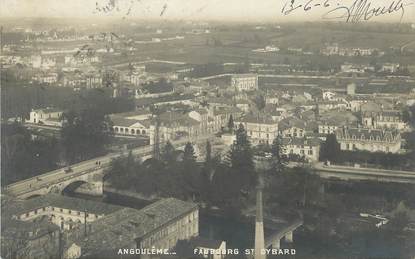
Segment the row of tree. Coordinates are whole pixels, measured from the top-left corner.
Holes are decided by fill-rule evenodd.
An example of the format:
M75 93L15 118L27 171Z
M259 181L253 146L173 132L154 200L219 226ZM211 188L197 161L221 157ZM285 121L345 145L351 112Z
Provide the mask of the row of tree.
M105 154L108 146L113 140L112 133L110 129L112 124L108 116L109 113L120 112L130 110L130 105L122 104L121 99L110 98L105 91L94 90L81 93L78 97L67 103L68 110L63 115L63 126L58 134L43 134L26 129L21 124L15 123L2 123L2 143L1 147L2 151L2 184L7 184L41 174L54 169L65 164L71 164L95 157ZM62 106L66 103L62 100Z
M132 190L148 196L167 197L176 197L181 199L198 201L210 207L215 206L223 209L230 214L235 215L248 206L252 206L255 200L254 190L257 185L258 172L255 168L254 152L245 130L241 124L236 131L236 140L225 157L213 156L210 143L206 143L206 154L203 162L197 161L193 146L188 142L183 150L176 150L169 141L163 148L159 160L153 158L143 162L131 154L114 160L108 170L108 181L115 188ZM272 168L264 174L267 192L272 201L277 196L276 202L290 207L305 203L304 192L310 193L316 192L304 186L313 181L308 178L308 171L293 175L286 167L287 160L283 155L280 138L276 138L270 149L272 156ZM298 177L303 180L298 181ZM285 197L284 193L289 195Z
M1 170L2 186L21 180L35 176L43 172L52 170L56 168L60 158L59 154L61 149L58 139L53 137L43 138L44 137L33 138L31 132L17 123L11 124L1 124L1 137L2 141L1 148Z

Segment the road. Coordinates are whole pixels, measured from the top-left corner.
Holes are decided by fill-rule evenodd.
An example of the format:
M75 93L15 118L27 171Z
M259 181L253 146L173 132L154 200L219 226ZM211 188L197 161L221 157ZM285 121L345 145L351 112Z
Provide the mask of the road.
M359 168L343 166L333 165L327 166L322 163L317 163L312 166L320 176L324 178L336 178L344 180L372 180L385 182L406 183L410 183L415 184L415 171L407 171L389 170L366 168Z
M16 196L43 188L66 180L70 178L78 177L80 175L107 168L113 159L118 157L131 151L133 155L143 157L151 154L153 150L153 146L148 145L140 147L123 152L112 153L89 160L74 164L70 166L71 170L66 170L70 167L66 167L42 174L36 177L29 178L9 185L5 188L8 193ZM183 140L171 141L172 144L177 147L181 146L188 142L195 142L188 139L181 139ZM202 136L194 141L199 142L212 138L212 136Z

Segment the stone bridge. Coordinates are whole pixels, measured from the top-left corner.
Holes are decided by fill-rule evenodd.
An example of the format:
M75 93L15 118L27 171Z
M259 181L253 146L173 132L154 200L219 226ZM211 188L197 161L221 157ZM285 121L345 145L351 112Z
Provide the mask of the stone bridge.
M271 229L273 233L265 238L265 248L269 248L271 247L277 249L279 249L281 240L284 238L286 242L291 243L294 241L293 236L293 232L298 228L303 225L303 220L299 219L286 223L276 223L272 222L273 220L271 219L271 222L267 222L266 218L264 223L266 228L270 228Z
M143 161L152 157L153 147L150 145L141 147L116 153L111 153L105 156L99 157L71 165L70 167L62 168L11 184L3 188L3 192L16 197L24 199L53 192L59 193L67 189L83 185L83 192L95 195L103 195L103 190L104 176L105 169L109 167L112 160L126 154L131 151L134 156L139 156ZM177 148L179 148L188 142L197 143L201 143L213 137L211 136L200 136L196 139L183 139L171 142Z

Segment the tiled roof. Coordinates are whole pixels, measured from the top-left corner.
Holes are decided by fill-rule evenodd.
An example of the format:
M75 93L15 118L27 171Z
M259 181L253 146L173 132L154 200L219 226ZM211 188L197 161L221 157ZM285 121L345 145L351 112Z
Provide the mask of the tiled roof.
M253 123L268 124L276 124L278 123L271 118L273 117L267 116L266 116L263 114L259 115L247 115L241 118L240 121L241 122Z
M31 222L18 220L2 215L1 220L2 229L1 232L2 237L10 237L14 238L18 237L26 240L35 239L44 235L51 232L58 231L60 227L46 220L39 220Z
M36 109L32 111L37 112L47 113L45 114L50 113L62 112L62 110L61 109L48 107L49 108L40 109Z
M363 116L376 116L378 115L392 117L399 117L403 114L400 111L396 110L384 110L382 111L377 112L371 111L367 111L363 112Z
M288 117L290 118L286 118L280 121L279 126L279 130L283 130L288 129L293 127L305 129L306 128L306 124L304 121L294 117Z
M287 145L304 146L316 146L320 145L321 141L320 139L316 138L283 138L282 143L283 145Z
M82 252L88 254L93 254L103 250L123 248L127 248L136 242L135 240L144 237L158 228L179 217L197 208L197 204L186 202L172 198L166 198L158 201L139 210L128 208L121 209L107 216L90 223L90 230L85 239L83 229L77 230L69 234L69 240L78 244L82 247Z
M163 96L158 98L143 98L135 100L136 105L144 105L142 106L154 104L167 102L178 101L190 100L194 99L194 96L192 95L171 95L167 96Z
M75 198L60 195L56 194L49 194L22 201L16 201L7 206L6 212L11 215L14 215L18 216L22 214L36 209L50 206L77 211L80 209L85 210L88 212L96 214L104 214L111 213L122 208L122 207L94 201Z
M384 141L394 141L395 139L400 138L400 135L398 131L394 130L369 129L365 128L352 128L344 127L342 128L341 128L336 131L336 135L338 139L352 139L361 140Z
M144 115L151 115L151 112L147 110L141 109L139 110L137 110L129 112L119 113L113 114L114 116L125 117L125 118L130 117Z
M190 117L187 113L173 112L166 112L162 114L158 116L158 118L162 126L191 126L198 125L201 123L196 120ZM154 119L152 123L153 125L155 119Z
M129 119L127 119L123 117L111 115L110 118L113 123L114 126L118 126L129 127L133 125L138 122L137 120Z
M242 112L239 108L235 107L220 107L222 108L215 109L213 113L215 115L227 114L234 113L242 113Z

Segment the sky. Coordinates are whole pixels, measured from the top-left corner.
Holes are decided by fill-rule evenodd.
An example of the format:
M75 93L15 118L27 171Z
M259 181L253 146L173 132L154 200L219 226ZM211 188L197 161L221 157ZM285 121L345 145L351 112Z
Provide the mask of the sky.
M274 21L278 22L291 21L309 21L323 20L322 15L338 6L351 6L355 0L311 0L312 5L318 5L306 12L301 8L287 15L282 15L282 7L293 0L0 0L0 17L82 17L86 18L97 17L124 17L128 19L141 18L164 19L205 19L255 21ZM386 6L401 1L405 6L405 12L402 22L415 22L415 0L367 0L373 7ZM399 11L373 18L372 21L389 22L399 22L403 12ZM294 4L306 4L309 0L294 0ZM322 7L324 1L328 2L331 6L326 8ZM346 19L338 18L339 22ZM105 7L110 7L105 12Z

